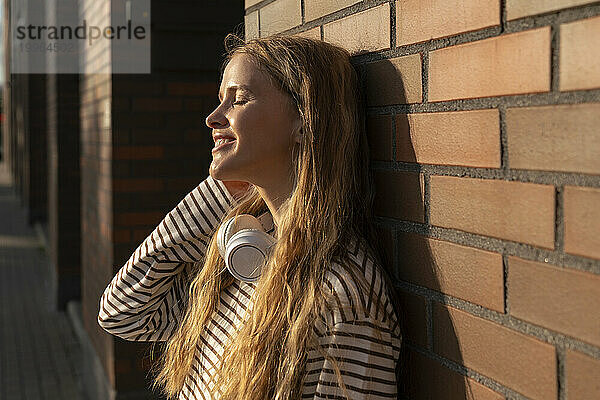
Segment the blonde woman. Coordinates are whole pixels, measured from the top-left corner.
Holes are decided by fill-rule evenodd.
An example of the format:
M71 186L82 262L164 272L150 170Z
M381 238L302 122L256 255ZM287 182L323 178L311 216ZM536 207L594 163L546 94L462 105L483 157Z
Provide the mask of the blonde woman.
M371 215L372 196L368 166L368 148L364 130L357 75L346 50L323 42L299 37L275 37L244 42L229 36L229 50L218 95L220 104L206 119L215 142L209 176L187 195L142 243L105 290L100 303L99 324L110 333L129 340L166 341L156 383L170 398L248 400L318 398L353 399L395 399L401 334L389 278L381 266ZM250 240L267 240L253 278L244 279L231 261L231 232L248 217Z

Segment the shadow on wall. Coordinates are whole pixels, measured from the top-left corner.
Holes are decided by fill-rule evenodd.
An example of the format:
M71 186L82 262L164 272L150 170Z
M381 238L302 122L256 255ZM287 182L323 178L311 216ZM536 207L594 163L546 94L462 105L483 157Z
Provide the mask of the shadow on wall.
M418 164L411 138L409 121L405 114L398 113L393 124L389 115L372 118L368 125L369 143L372 160L400 160L410 163L402 165L398 171L381 163L373 169L375 186L375 215L402 221L381 225L382 236L387 236L384 254L390 275L397 277L396 286L402 322L403 342L400 360L402 377L398 389L401 397L413 400L426 399L462 400L474 398L469 381L465 376L460 346L451 317L441 303L442 282L428 238L431 230L426 215L424 196L424 185L420 175L422 167ZM394 82L380 82L377 77L362 72L367 107L380 106L380 97L392 98L396 104L407 104L407 96L400 74L391 62L383 60L377 63L377 69L381 76L395 76ZM443 365L440 349L443 349L443 362L453 367L453 371ZM397 134L392 135L394 125ZM395 137L396 145L391 144ZM440 326L434 326L434 320ZM395 154L391 154L395 146Z

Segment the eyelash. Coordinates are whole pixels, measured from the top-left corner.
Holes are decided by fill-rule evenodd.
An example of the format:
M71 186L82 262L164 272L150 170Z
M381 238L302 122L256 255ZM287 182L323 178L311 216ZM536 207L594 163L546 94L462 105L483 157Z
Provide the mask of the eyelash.
M236 105L242 105L248 102L245 100L239 100L241 101L236 101L231 104Z

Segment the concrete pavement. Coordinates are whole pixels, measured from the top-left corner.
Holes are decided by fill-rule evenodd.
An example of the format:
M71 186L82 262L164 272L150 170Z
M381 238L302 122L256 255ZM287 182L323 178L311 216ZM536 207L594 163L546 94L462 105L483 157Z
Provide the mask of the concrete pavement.
M0 163L0 400L84 400L79 380L81 349L65 312L57 311L53 300L54 286L49 262L41 238L32 227L27 225L24 211L15 195L8 174Z

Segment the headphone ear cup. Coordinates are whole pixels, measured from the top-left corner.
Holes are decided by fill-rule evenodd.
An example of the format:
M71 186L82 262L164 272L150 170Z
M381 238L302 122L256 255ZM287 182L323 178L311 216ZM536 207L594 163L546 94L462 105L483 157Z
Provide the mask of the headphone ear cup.
M261 274L261 270L270 249L276 242L274 238L262 230L248 229L242 229L232 236L228 242L225 257L225 262L228 269L233 276L243 281L250 282L258 280Z
M276 239L272 236L265 232L261 222L253 216L248 214L244 214L232 217L222 223L217 234L217 244L219 251L225 262L227 268L233 276L242 281L251 282L258 280L260 277L262 267L269 252L271 247L276 243Z
M247 214L242 214L240 215L234 216L222 223L217 234L217 244L220 255L225 259L226 250L229 240L239 231L243 229L248 229L263 230L262 225L258 219L251 215Z

